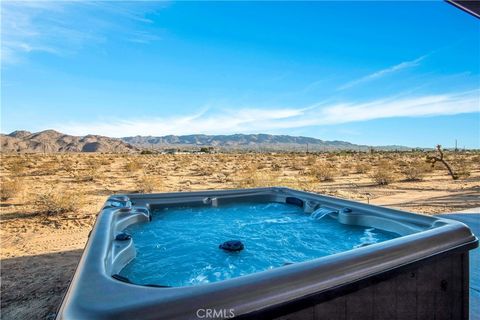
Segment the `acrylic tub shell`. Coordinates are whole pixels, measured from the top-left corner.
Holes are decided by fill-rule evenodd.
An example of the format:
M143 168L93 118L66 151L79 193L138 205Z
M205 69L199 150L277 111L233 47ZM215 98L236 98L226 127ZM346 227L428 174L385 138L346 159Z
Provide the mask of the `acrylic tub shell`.
M153 194L134 194L111 196L99 214L75 274L58 313L57 319L195 319L197 309L233 310L236 316L249 314L357 281L464 246L475 247L478 241L467 226L457 221L417 214L279 187L253 189ZM324 257L218 282L188 287L161 288L136 285L111 278L136 256L133 240L115 241L115 236L132 223L149 223L151 210L162 207L181 206L216 206L244 201L295 202L303 207L305 212L310 213L321 205L338 213L334 217L341 223L372 227L400 234L399 238Z

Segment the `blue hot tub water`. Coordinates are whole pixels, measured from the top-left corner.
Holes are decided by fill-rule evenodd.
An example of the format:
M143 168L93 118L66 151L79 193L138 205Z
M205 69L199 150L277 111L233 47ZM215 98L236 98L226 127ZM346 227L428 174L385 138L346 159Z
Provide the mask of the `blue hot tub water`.
M310 215L303 212L302 208L293 205L281 203L244 203L217 207L196 207L166 208L153 212L153 220L149 223L141 223L129 226L125 231L132 235L137 255L119 274L138 284L151 284L169 286L188 286L219 281L283 266L287 264L301 262L349 250L362 246L392 239L400 236L395 234L376 229L342 224L328 215L316 213ZM219 245L228 240L240 240L244 245L244 250L237 252L229 252L219 249Z

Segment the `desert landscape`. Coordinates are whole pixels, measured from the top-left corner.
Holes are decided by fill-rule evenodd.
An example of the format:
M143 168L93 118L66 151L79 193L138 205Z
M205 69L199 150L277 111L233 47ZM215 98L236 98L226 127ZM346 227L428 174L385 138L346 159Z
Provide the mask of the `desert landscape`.
M430 216L480 207L480 49L478 1L154 1L52 1L48 0L10 1L0 1L1 34L0 79L0 319L55 319L98 215L106 200L113 194L179 192L281 186ZM392 273L392 267L384 268L364 274L350 269L352 276L340 282L337 273L321 275L322 286L308 282L292 290L279 284L259 291L272 297L243 299L259 286L238 285L249 294L236 295L218 290L199 297L225 297L242 306L240 317L273 308L287 318L289 306L317 302L316 293L333 298L339 288L358 290L365 279ZM442 310L443 300L396 285L395 298L385 297L380 306L410 312L413 300L427 310L454 317L465 317L466 305L467 255L461 255L462 269L452 266L449 278L439 279L438 291L456 286L461 314ZM418 254L426 246L442 259L446 246L439 246L436 239L456 240L452 233L407 247ZM124 316L153 317L149 297L141 301L148 313L126 305L115 309ZM397 250L396 270L416 279L407 267L421 260ZM379 268L378 259L388 260L374 250L367 260L352 253L352 266L364 266L366 261ZM183 309L190 304L182 295L170 295L164 310ZM108 258L129 260L135 253L131 241L128 248L113 256L114 246L99 262ZM372 226L402 222L400 217L381 214ZM318 270L302 273L293 276L272 278L297 284L300 275L316 277ZM194 237L180 240L200 245L197 235L207 235L189 222ZM366 310L364 297L350 308L354 312ZM84 281L93 292L105 287L95 281ZM114 229L116 241L134 236ZM181 247L179 255L188 267L192 260ZM473 293L478 294L478 274L472 272ZM346 273L344 268L334 268L320 261L321 268ZM210 214L205 228L217 232L226 227L213 228ZM295 226L300 235L317 234ZM407 303L398 307L397 298L405 295ZM478 295L472 295L470 305L478 306ZM421 229L413 222L399 228ZM449 251L457 250L460 241L452 242ZM460 248L474 244L471 236ZM109 269L101 277L118 275ZM345 210L352 222L356 212ZM431 306L420 298L433 297ZM421 257L431 267L429 254ZM263 251L250 255L265 258ZM275 234L267 239L283 239ZM114 308L102 303L109 312ZM132 222L139 217L127 216Z
M0 175L2 180L1 199L2 318L7 319L53 318L70 281L98 212L107 197L112 194L139 192L157 192L244 188L267 186L285 186L429 215L466 209L480 206L480 153L472 151L445 152L445 157L459 178L453 180L441 162L432 165L425 160L427 155L435 155L435 151L423 152L371 152L357 152L341 151L325 153L295 153L291 152L265 153L190 153L172 154L144 152L128 153L50 153L2 154Z

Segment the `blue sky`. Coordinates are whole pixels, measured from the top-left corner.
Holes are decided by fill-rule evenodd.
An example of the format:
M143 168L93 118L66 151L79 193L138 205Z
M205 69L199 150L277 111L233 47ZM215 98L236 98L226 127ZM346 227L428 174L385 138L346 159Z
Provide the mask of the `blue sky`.
M299 135L373 145L397 144L410 146L431 147L438 143L451 147L457 138L459 146L480 148L480 21L442 1L408 2L338 2L213 2L2 2L1 131L5 133L19 129L34 131L53 129L74 135L99 134L118 137L136 135L265 133Z

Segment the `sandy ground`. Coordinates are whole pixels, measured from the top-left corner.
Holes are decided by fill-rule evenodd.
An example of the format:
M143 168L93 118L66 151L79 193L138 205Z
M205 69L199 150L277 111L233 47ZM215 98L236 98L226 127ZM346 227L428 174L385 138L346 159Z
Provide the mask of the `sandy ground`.
M10 198L2 201L0 205L1 229L1 319L46 319L53 318L73 274L98 211L108 195L127 192L178 191L282 185L420 213L433 214L456 211L480 206L480 157L478 153L448 154L447 159L465 175L457 180L452 180L442 166L436 165L433 170L423 166L424 155L415 153L371 154L331 154L316 155L294 154L246 154L149 155L76 154L32 155L15 156L3 155L0 170L2 187L13 181L17 182ZM392 182L387 185L379 185L373 177L381 169L390 173ZM421 180L407 181L405 173L407 169L415 166L420 167Z

